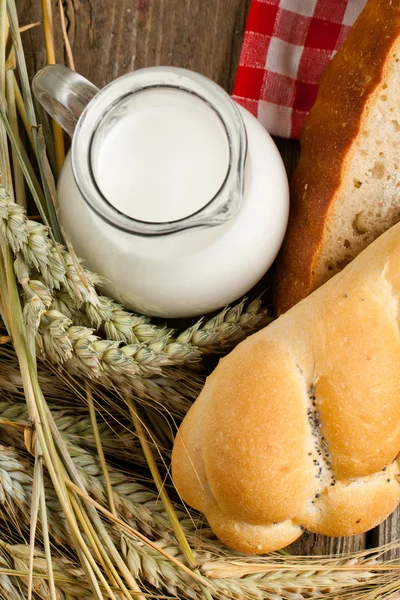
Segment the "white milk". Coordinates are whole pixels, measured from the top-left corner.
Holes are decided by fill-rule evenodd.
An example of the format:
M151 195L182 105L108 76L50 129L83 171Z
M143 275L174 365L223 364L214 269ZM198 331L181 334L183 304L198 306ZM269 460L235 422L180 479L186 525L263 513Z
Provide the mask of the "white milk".
M87 266L108 280L103 290L128 307L150 314L165 317L179 317L201 315L225 305L246 293L263 275L271 265L281 245L287 223L289 202L287 179L282 161L274 142L258 121L243 108L239 106L246 128L248 143L245 177L245 193L239 213L224 224L213 227L191 229L177 233L153 237L143 237L122 231L105 222L91 209L78 190L72 173L70 155L66 161L58 183L60 216L79 256L85 259ZM158 130L149 120L139 138L132 137L135 131L138 137L142 121L135 115L121 118L112 128L110 123L101 134L108 142L104 145L97 140L93 148L93 163L98 183L106 197L123 211L137 218L160 219L184 216L208 201L219 186L226 166L227 155L220 124L207 109L198 122L193 119L200 106L186 112L186 117L191 123L190 133L180 126L182 113L172 107L165 112L158 107L149 107L149 113L143 105L142 116L151 113L156 117L164 135L170 125L160 118L169 111L174 122L170 137L158 140L159 146L139 170L136 161L141 162L141 150L144 143L147 160L153 144L146 142L147 133L156 136ZM129 170L119 168L127 155ZM191 161L186 160L186 151L191 157ZM119 150L122 138L124 151ZM199 143L202 149L196 154Z
M121 212L135 219L152 222L175 221L197 212L217 194L223 183L229 166L229 144L224 126L217 113L201 99L184 91L168 89L151 89L136 94L128 99L115 116L115 111L106 119L95 135L92 151L92 167L97 184L107 200Z
M60 219L77 252L87 267L101 276L104 282L103 290L127 307L146 314L169 318L202 315L229 304L249 291L270 267L282 243L288 219L289 197L287 177L281 157L272 139L260 123L245 109L236 105L226 92L215 83L197 73L173 67L151 67L127 73L99 90L78 74L61 65L48 65L35 76L33 86L37 97L47 111L73 136L72 147L58 180L58 199Z

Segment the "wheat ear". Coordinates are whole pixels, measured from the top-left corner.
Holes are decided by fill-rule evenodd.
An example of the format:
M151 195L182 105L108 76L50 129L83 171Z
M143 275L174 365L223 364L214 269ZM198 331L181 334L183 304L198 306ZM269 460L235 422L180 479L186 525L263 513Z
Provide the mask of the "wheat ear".
M198 361L202 353L226 350L250 333L268 322L270 318L258 299L249 303L242 302L230 309L226 309L203 325L200 321L173 339L171 330L151 325L146 317L135 315L124 310L110 299L97 295L94 285L98 280L93 274L85 271L88 289L83 284L69 253L51 239L45 226L27 219L24 210L11 199L4 188L0 186L0 229L10 244L16 256L14 268L25 295L24 317L28 328L35 335L41 354L58 364L65 364L74 374L98 379L106 385L114 384L128 393L133 393L140 399L156 400L183 415L201 388L201 384L189 371L183 372L177 366ZM100 328L117 339L103 339L94 333ZM54 290L60 290L56 300L53 295ZM95 327L86 327L89 321ZM67 315L55 308L66 310ZM75 325L69 315L77 320Z
M315 570L291 572L283 563L278 572L248 576L209 580L211 597L220 600L303 600L311 598L329 600L344 598L348 600L380 600L398 597L398 586L396 574L380 574L376 567L374 556L367 556L358 560L353 558L349 561L336 559L327 564L325 571L318 563ZM181 599L200 600L205 597L189 576L179 571L173 564L166 560L153 562L153 551L149 552L132 539L122 535L121 549L132 574L144 583L146 582L161 593L167 592L175 598L178 594ZM71 560L63 557L55 557L53 563L58 596L62 600L74 600L81 597L92 598L83 573ZM20 573L26 573L29 557L29 546L22 544L8 544L0 540L0 568L13 568ZM43 578L36 577L34 590L42 598L48 598L46 575L47 566L43 553L36 549L34 557L34 571L36 575L43 575ZM25 600L26 596L19 591L13 583L18 577L0 576L0 588L8 600ZM160 546L179 559L179 552L165 542L159 542ZM355 569L343 571L335 570L340 564ZM18 578L22 584L22 589L26 590L24 578ZM360 571L357 567L362 565L363 560L366 568ZM266 557L269 563L274 562L274 557Z
M17 524L20 516L28 518L32 489L32 459L25 450L22 431L1 423L4 413L0 414L0 447L0 503L4 508L6 517L8 509ZM158 500L157 493L143 485L138 479L108 463L108 470L111 482L114 500L118 515L130 525L149 536L170 534L172 530L168 517L164 510L162 502ZM103 472L98 455L76 444L67 443L69 453L89 493L101 505L107 505L107 491ZM58 541L67 539L63 524L62 513L50 483L47 479L46 494L50 525ZM185 520L186 514L181 511L178 516ZM5 447L4 443L13 444L15 448Z
M279 569L251 574L245 574L253 562L236 553L230 553L228 561L223 547L215 540L199 539L195 524L186 519L185 532L195 551L204 576L209 577L213 597L223 600L230 598L247 598L253 600L301 600L305 598L319 598L322 591L326 600L339 597L360 598L355 595L365 583L377 589L385 584L394 587L397 580L396 572L380 573L378 569L372 570L374 556L362 555L349 559L327 560L323 567L316 562L318 568L305 571L291 568L290 561L296 562L296 557L276 558L269 556L264 559L269 565L280 560ZM135 525L152 536L156 544L181 561L185 560L171 532L167 517L159 503L160 514L156 512L156 494L140 485L134 487L129 477L128 489L124 487L128 477L110 468L110 473L118 512L123 514L125 522ZM166 590L171 594L179 594L181 598L200 599L202 595L188 575L153 549L128 536L119 534L116 528L110 526L110 534L121 550L129 567L135 576L160 590ZM29 524L28 507L30 503L32 465L18 456L14 450L0 448L0 464L4 456L4 468L8 474L3 494L7 511L11 508L19 518ZM93 498L104 504L106 496L96 457L74 447L80 458L71 454ZM57 543L70 544L69 538L62 523L60 507L46 479L46 493L50 531ZM366 567L361 570L351 566L364 563Z
M126 373L122 376L121 371L110 369L108 375L100 370L100 376L96 380L96 384L103 383L105 387L98 386L99 393L103 390L102 398L109 398L111 386L115 396L133 393L142 403L157 406L163 410L167 409L171 414L180 417L184 416L201 389L204 379L198 374L191 372L186 373L183 369L170 367L167 374L153 378L130 377ZM59 399L63 398L63 404L73 405L75 409L81 412L84 408L80 395L74 392L74 388L82 390L82 376L90 377L90 371L86 368L85 363L77 359L70 362L68 372L63 365L58 364L54 366L51 360L39 361L38 366L38 375L41 386L45 393L48 400L59 404ZM0 370L0 389L24 401L25 398L20 371L14 362L16 358L11 345L0 345L0 360L2 366ZM119 413L123 414L124 399L122 398L113 409L117 408ZM110 354L107 360L112 360Z
M16 451L0 445L0 480L2 484L0 491L0 510L5 518L10 518L10 512L19 520L18 530L27 535L30 523L29 513L32 490L32 464L18 455ZM125 554L128 565L132 565L134 551L136 555L136 567L133 572L135 576L138 572L140 580L153 585L155 580L154 571L158 572L159 586L171 590L177 587L168 580L172 577L174 581L182 582L182 590L192 583L191 578L181 572L179 568L171 564L155 550L144 546L141 542L128 538L125 545L117 529L110 526L109 531L112 538L122 551L130 548L129 561ZM163 525L169 525L167 516L154 515L146 505L149 501L155 504L156 494L137 484L136 488L130 480L129 495L123 496L115 490L122 483L117 477L117 483L114 472L114 493L119 513L123 515L125 521L154 537L154 527L159 528L165 535L169 535L168 531L164 531ZM71 542L61 508L47 477L45 477L47 513L49 530L56 543L69 546ZM72 453L73 459L93 498L104 504L106 500L106 492L94 457L88 459L87 453L79 453L78 457ZM30 547L11 546L5 548L12 553L14 568L18 570L26 570ZM173 554L178 554L178 546L170 538L168 542L158 538L158 544L171 550ZM47 567L44 557L40 555L39 572L46 573ZM12 580L6 579L4 585L12 590ZM43 580L39 580L40 585L47 585ZM26 560L25 566L20 563ZM50 595L43 595L44 599ZM34 566L38 568L37 561Z
M12 573L14 567L12 559L8 553L0 549L0 598L6 600L25 600L20 589L18 589L18 580L7 573Z
M102 419L98 419L98 427L102 442L103 449L106 455L130 461L135 464L147 464L145 460L137 435L115 421L111 423ZM64 410L60 409L51 411L58 429L62 434L65 440L73 444L77 444L92 451L97 449L90 418L84 414L69 410ZM22 427L29 425L29 416L27 406L20 402L0 401L0 426L8 422L18 424Z
M180 551L178 546L172 535L167 515L163 513L163 509L161 501L156 511L156 493L129 479L129 488L123 488L128 477L110 468L110 473L117 510L127 523L138 528L153 538L159 546L178 556ZM23 458L14 450L0 445L0 480L4 486L0 490L0 508L5 518L10 518L9 513L14 514L19 523L18 530L26 535L29 529L30 521L29 512L32 490L32 474L33 466L30 460ZM147 547L137 540L126 537L121 537L116 528L110 527L109 532L113 540L122 550L129 566L133 564L133 554L136 554L134 575L138 574L141 581L153 585L157 581L157 587L172 591L178 589L184 591L187 586L193 585L191 578L155 550ZM83 478L91 496L101 504L106 504L106 492L100 466L95 456L76 448L69 448L76 467ZM47 513L49 530L55 542L64 546L71 544L63 514L49 480L45 477ZM19 550L16 546L11 548L7 546L8 550ZM21 549L24 555L27 547ZM129 548L129 562L127 554ZM46 568L45 562L41 565ZM4 473L8 474L3 478Z
M0 512L5 520L11 520L15 529L19 530L22 526L29 527L30 521L30 509L31 505L33 480L32 475L32 468L29 460L25 457L21 457L19 453L14 449L0 444ZM66 527L64 517L54 492L50 485L46 496L48 511L48 516L49 526L56 541L63 542L66 540Z
M52 562L57 595L57 600L78 600L82 598L89 599L93 598L83 571L73 562L69 558L62 556L52 556ZM7 586L7 592L11 591L15 595L6 596L7 600L24 600L28 597L27 588L30 548L28 544L10 544L0 540L0 565L14 570L19 574L7 577L13 587ZM47 577L47 562L44 553L39 549L35 547L33 566L33 571L36 576L33 580L33 596L36 600L51 598ZM0 572L0 589L5 587L3 580L4 576Z
M85 269L86 286L82 281L74 262L67 251L51 239L45 226L27 219L24 209L12 201L5 188L0 186L0 229L12 248L16 256L16 271L29 301L36 297L38 305L40 300L43 306L35 312L43 311L53 304L53 291L60 290L55 301L57 309L67 318L74 317L78 323L89 324L95 331L102 329L111 340L125 343L129 345L145 344L149 351L149 356L144 357L143 364L158 366L169 364L177 365L197 360L200 354L231 346L244 336L269 322L271 318L258 300L249 304L241 303L230 309L226 309L205 324L199 323L182 333L174 340L171 336L172 332L164 327L158 327L150 323L148 318L128 312L112 300L96 293L95 284L100 284L100 279ZM30 277L32 273L41 275L42 280Z

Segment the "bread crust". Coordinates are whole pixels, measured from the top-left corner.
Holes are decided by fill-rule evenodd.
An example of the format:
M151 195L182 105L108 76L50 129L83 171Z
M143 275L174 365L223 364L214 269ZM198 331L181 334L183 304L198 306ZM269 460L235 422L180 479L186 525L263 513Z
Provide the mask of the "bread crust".
M206 515L215 533L229 546L242 552L263 553L281 548L300 536L303 528L330 536L346 536L364 532L382 522L400 502L399 466L397 456L400 450L400 359L399 313L400 287L400 223L373 243L340 273L267 327L244 341L222 360L208 379L200 395L184 420L176 438L172 458L173 480L183 499Z
M323 282L316 280L315 267L321 248L325 226L348 161L348 153L359 132L363 113L370 97L380 82L392 49L400 34L400 3L389 0L369 0L341 48L325 70L321 78L316 102L309 114L302 133L300 160L292 178L290 189L291 204L288 228L282 248L278 257L275 281L275 306L278 315L283 313L307 295Z

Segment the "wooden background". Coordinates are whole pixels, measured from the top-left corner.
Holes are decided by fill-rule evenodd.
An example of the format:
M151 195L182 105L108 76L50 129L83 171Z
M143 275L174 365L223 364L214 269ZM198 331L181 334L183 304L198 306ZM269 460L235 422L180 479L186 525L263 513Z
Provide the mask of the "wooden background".
M172 65L192 69L209 77L231 92L233 85L250 0L64 0L62 4L67 18L68 35L72 48L77 70L100 88L116 77L134 69L156 65ZM400 532L398 513L394 513L380 528L364 536L336 539L305 533L300 540L290 547L291 552L301 554L323 554L348 552L399 538ZM30 73L34 74L45 62L42 26L22 34ZM17 0L21 25L41 21L40 0ZM281 151L289 176L298 160L299 143L288 140L277 139L276 143ZM65 63L65 56L58 10L58 0L50 0L53 8L57 60Z

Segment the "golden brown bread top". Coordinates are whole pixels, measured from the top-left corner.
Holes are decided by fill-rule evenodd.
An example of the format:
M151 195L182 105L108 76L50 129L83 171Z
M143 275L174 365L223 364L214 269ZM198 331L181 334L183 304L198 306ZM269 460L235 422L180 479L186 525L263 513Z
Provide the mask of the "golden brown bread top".
M307 119L302 133L300 160L291 182L291 209L286 237L278 259L275 283L275 304L278 314L283 313L307 295L321 283L316 273L316 261L321 251L324 231L339 186L349 158L347 154L359 131L361 115L372 93L381 81L383 69L393 46L400 34L400 2L388 0L369 0L367 4L337 55L333 58L321 77L317 99Z
M400 349L399 319L400 279L400 227L399 223L373 243L343 271L266 328L246 340L221 361L183 422L176 438L172 462L174 482L183 499L206 515L215 533L227 544L240 551L262 553L283 547L301 535L303 528L326 535L345 536L363 532L383 521L400 501L399 466L396 459L400 449Z

